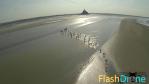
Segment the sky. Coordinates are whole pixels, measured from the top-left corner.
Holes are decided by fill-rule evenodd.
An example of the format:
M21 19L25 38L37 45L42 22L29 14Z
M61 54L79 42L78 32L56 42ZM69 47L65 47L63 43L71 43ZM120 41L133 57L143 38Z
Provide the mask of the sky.
M121 14L134 15L141 16L145 16L149 17L149 0L0 0L0 23L10 21L16 20L29 18L36 17L52 15L66 14L81 13L83 9L85 9L90 13L108 13Z

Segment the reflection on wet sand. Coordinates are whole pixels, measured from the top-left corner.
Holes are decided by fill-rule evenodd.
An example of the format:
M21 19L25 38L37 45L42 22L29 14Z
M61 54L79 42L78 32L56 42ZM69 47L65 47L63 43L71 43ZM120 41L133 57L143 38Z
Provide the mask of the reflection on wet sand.
M75 32L71 30L67 27L64 28L64 29L60 31L62 35L72 39L76 39L77 40L82 41L82 43L91 48L94 48L97 52L92 55L88 61L83 64L80 65L80 71L82 72L79 72L80 74L77 80L76 84L87 84L91 83L96 84L100 83L98 82L98 78L97 80L95 77L96 77L100 74L104 74L103 73L106 75L109 75L110 73L114 73L116 72L112 62L109 58L110 57L107 57L105 52L101 49L98 50L97 48L99 44L98 43L95 36L93 36L82 33ZM92 73L93 75L94 73L94 76L92 79ZM92 69L92 68L96 68L97 69ZM96 79L93 80L94 77L95 78ZM99 71L100 69L101 71L101 72Z
M116 71L114 66L112 62L102 49L98 50L96 51L98 52L96 52L91 56L86 65L85 68L84 67L78 78L76 82L76 84L106 84L104 83L99 83L98 78L99 75L110 75L111 73L115 73Z

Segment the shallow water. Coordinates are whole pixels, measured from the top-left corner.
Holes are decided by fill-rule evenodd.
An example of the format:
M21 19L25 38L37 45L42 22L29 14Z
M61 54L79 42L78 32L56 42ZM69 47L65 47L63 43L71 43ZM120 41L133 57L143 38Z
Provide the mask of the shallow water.
M83 16L76 15L72 16L63 16L51 19L53 17L35 21L37 22L28 23L24 24L23 23L15 24L12 26L9 25L1 27L0 29L5 29L5 27L9 30L1 30L0 33L0 84L74 84L77 79L77 78L82 71L84 66L88 64L87 62L90 58L94 52L100 48L112 35L113 32L116 31L119 26L120 21L124 17L109 16L99 15L95 15ZM67 26L69 30L73 32L80 33L96 37L96 39L99 44L98 48L93 48L86 45L85 45L83 41L77 40L73 38L70 38L61 34L60 31L64 29ZM55 21L57 20L62 20L60 21ZM19 24L23 24L23 27L22 25Z

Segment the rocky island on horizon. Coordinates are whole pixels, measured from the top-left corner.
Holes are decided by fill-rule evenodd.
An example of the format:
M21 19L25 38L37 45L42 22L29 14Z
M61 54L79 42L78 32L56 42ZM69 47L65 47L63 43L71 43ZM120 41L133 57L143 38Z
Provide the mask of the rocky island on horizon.
M85 15L90 14L84 9L82 13L81 14L81 15Z

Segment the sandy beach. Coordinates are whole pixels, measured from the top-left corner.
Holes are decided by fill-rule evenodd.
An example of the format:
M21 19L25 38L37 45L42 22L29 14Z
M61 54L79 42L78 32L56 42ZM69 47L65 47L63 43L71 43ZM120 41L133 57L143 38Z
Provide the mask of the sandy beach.
M120 28L117 33L115 33L111 39L104 44L102 48L107 55L108 56L110 57L114 64L114 65L118 72L143 72L149 75L149 65L148 67L149 61L148 63L149 55L149 44L148 46L149 41L148 37L149 31L149 26L138 23L137 24L137 19L125 19L121 21ZM148 83L148 79L146 83L146 84Z

